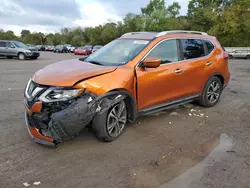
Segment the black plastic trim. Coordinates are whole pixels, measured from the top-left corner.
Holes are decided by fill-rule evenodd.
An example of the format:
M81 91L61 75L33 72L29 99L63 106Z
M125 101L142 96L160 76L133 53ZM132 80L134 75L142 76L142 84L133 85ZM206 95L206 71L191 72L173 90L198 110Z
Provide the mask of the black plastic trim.
M177 100L169 102L155 106L151 107L141 110L138 112L138 116L146 115L156 112L164 110L177 106L184 104L189 103L193 101L198 99L200 95L193 95L195 96L186 97L182 99Z
M49 147L56 148L57 146L57 144L55 142L53 143L43 140L37 138L32 135L29 129L28 115L25 111L25 121L26 127L28 131L29 134L34 142L44 145L48 146Z

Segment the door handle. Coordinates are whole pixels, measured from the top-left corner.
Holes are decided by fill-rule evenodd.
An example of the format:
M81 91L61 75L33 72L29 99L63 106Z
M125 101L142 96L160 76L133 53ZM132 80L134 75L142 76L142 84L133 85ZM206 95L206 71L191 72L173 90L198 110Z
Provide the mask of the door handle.
M206 66L209 66L213 64L213 62L208 62L207 61Z
M176 68L175 73L180 73L184 71L183 69L177 69Z

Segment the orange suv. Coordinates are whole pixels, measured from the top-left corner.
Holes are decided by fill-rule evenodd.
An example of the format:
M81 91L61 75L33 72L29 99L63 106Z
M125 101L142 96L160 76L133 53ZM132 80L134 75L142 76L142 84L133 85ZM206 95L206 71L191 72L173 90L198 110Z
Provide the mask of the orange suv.
M80 59L67 60L49 65L38 71L28 83L25 90L24 101L26 109L25 118L28 130L32 138L39 143L55 147L60 143L74 137L87 125L91 125L98 139L102 141L113 141L123 133L128 122L133 122L137 117L197 100L201 106L210 107L214 106L219 100L224 87L228 84L230 76L228 68L228 56L215 37L202 32L182 31L146 32L137 32L127 33L108 44L90 56Z

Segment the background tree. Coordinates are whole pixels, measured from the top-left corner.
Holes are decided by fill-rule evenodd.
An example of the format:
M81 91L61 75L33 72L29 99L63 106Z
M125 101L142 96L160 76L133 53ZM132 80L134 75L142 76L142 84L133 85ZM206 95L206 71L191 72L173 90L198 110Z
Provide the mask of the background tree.
M190 0L188 6L188 11L186 16L180 15L180 11L181 7L179 3L175 2L166 7L165 0L150 0L146 6L141 8L141 13L137 14L129 13L124 17L122 21L114 22L107 20L107 23L94 27L62 28L60 32L47 34L39 32L34 32L32 33L28 30L22 30L20 37L14 35L13 31L5 31L0 28L0 39L15 40L19 40L29 44L44 44L51 45L66 44L71 44L75 46L82 46L88 44L102 44L104 45L127 32L146 31L182 30L180 29L204 31L212 35L216 36L223 46L250 46L250 0Z

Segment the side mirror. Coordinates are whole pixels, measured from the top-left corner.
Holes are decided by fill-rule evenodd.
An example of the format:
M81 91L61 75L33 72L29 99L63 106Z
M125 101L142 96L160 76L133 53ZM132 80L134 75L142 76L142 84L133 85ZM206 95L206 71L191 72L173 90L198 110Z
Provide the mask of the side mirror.
M15 46L10 46L10 48L15 48Z
M159 67L161 63L161 59L157 58L146 58L142 63L143 67L150 68L155 68Z

